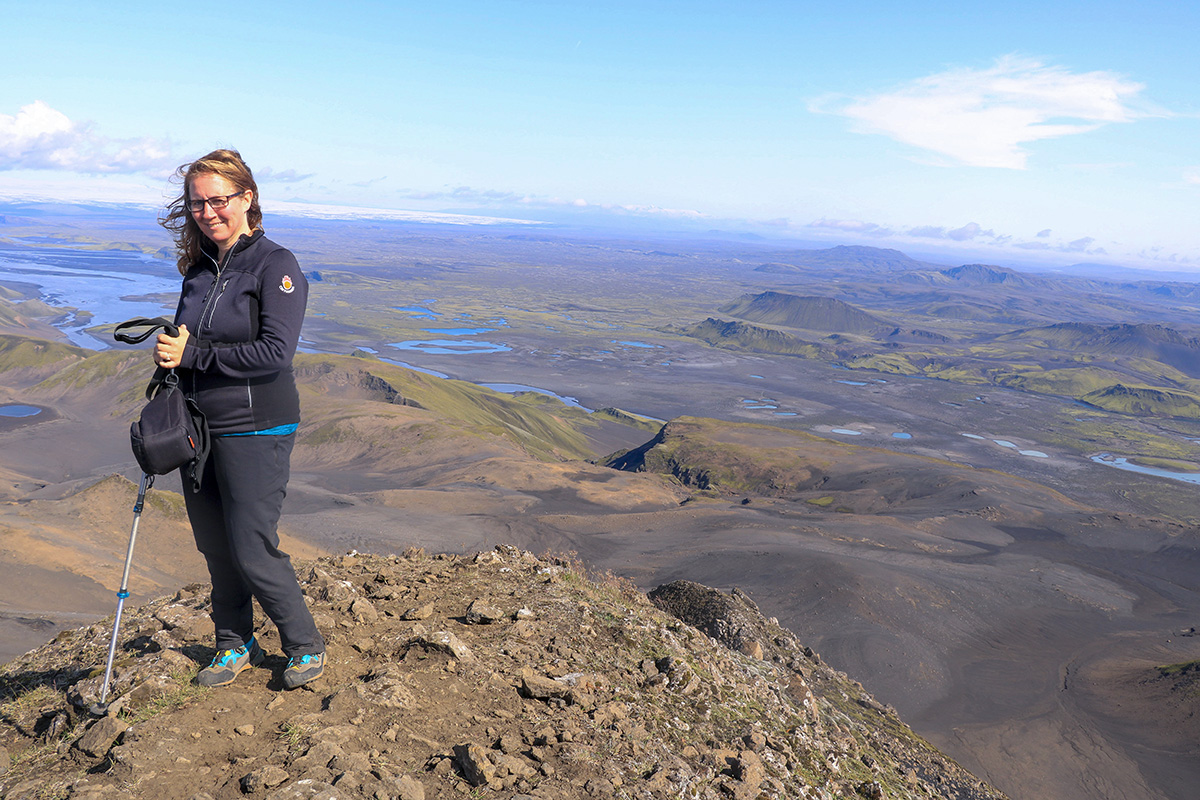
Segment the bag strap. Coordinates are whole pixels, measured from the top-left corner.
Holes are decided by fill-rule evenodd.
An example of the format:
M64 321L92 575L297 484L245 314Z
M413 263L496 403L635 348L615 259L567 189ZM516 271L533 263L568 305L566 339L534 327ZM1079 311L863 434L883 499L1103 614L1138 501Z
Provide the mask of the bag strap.
M145 340L161 327L166 332L168 336L175 337L179 335L179 329L172 321L162 316L154 318L134 318L118 324L114 329L113 335L115 340L128 344L136 344ZM147 326L147 330L139 334L121 333L128 328L138 328Z
M114 329L113 334L115 340L128 344L137 344L143 342L160 328L170 336L175 337L179 335L179 328L170 320L162 316L154 318L134 318L118 324ZM173 369L168 370L158 366L145 391L146 400L152 399L164 386L173 387L178 384L178 378ZM125 329L146 327L146 330L138 334L123 333Z
M155 372L148 384L145 391L145 396L148 401L152 399L161 391L178 387L179 382L179 378L174 369L167 369L160 367L156 367Z

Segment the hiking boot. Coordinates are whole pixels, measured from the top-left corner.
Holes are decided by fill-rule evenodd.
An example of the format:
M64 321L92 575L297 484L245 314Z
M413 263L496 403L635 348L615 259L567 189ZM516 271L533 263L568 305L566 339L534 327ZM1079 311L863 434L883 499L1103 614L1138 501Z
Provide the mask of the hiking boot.
M294 689L306 684L318 678L323 674L325 663L325 652L314 654L309 654L291 657L283 674L283 684L286 689Z
M240 673L249 667L261 664L265 655L252 635L249 643L240 647L218 651L210 665L197 674L195 681L198 685L209 687L225 686L233 682Z

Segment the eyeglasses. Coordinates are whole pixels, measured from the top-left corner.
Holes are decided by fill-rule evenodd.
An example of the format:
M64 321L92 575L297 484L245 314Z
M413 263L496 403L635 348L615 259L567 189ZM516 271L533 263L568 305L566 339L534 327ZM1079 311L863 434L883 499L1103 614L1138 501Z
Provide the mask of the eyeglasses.
M215 211L224 209L233 198L243 195L249 190L242 190L226 196L219 196L203 199L197 199L188 201L187 206L192 213L201 213L206 203Z

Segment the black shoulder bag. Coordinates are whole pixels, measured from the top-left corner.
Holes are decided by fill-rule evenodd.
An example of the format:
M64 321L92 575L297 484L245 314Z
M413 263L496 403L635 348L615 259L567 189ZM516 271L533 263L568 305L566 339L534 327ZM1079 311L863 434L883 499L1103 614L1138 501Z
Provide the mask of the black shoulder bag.
M206 419L194 400L179 390L179 379L174 370L167 370L160 367L156 371L145 392L148 403L142 410L140 418L131 425L131 448L141 469L148 475L162 475L182 467L195 493L199 490L205 464L210 450L210 437ZM178 336L178 328L165 317L131 319L116 326L113 333L115 340L129 344L141 343L161 327L170 336ZM140 335L121 333L125 329L147 327Z

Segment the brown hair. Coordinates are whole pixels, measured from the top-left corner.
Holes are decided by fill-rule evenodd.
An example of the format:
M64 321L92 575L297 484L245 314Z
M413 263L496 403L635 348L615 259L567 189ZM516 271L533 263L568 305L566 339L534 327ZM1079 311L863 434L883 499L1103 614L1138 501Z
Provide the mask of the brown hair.
M199 259L204 238L188 206L191 179L202 174L215 174L228 180L237 190L252 192L251 204L247 212L247 222L252 230L260 229L262 225L262 216L256 182L249 167L235 149L218 149L194 161L181 165L175 172L171 182L180 181L183 186L182 193L164 209L158 220L161 225L174 235L178 271L183 274Z

